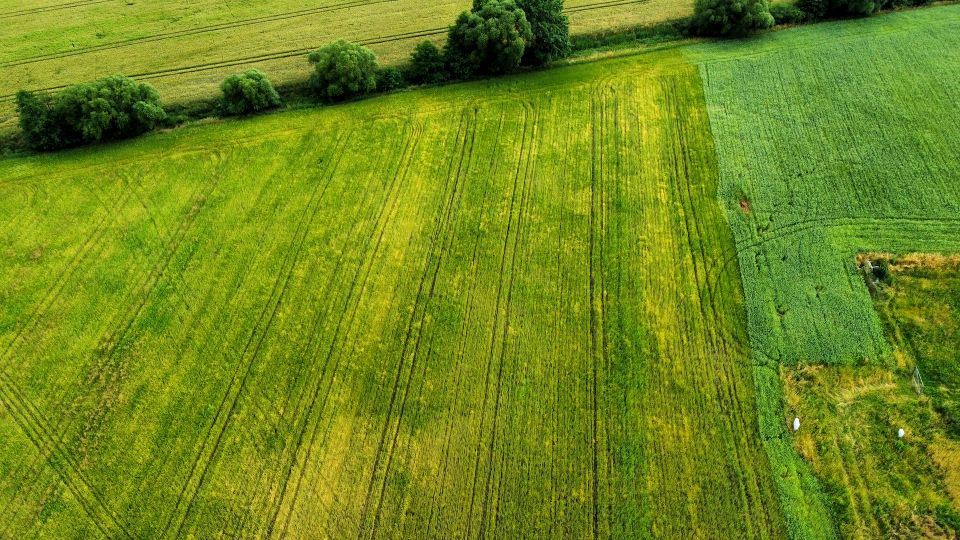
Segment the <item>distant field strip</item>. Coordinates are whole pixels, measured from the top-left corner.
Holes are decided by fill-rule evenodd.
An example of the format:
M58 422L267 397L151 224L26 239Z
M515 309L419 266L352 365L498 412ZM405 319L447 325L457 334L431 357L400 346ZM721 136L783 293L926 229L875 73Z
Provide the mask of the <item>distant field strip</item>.
M829 537L835 530L807 467L799 461L786 436L779 365L883 363L891 351L854 259L859 252L960 252L960 30L960 6L952 5L851 22L823 24L770 35L755 43L721 43L697 46L689 50L699 63L721 166L720 198L733 228L744 286L761 412L761 432L766 441L794 537Z
M717 167L698 70L670 52L549 71L531 76L404 94L345 106L179 130L123 144L44 157L0 161L0 263L1 437L0 521L8 535L143 537L563 537L783 537L784 524L758 431L737 264L726 260L735 247L716 198Z
M344 0L308 5L290 0L239 5L205 0L190 2L179 0L129 4L116 0L49 5L26 9L0 9L0 20L7 21L0 33L0 69L5 75L0 87L0 126L11 129L15 120L11 97L21 88L49 90L119 72L153 81L166 99L176 102L214 96L223 77L243 67L263 68L278 83L303 80L310 71L305 54L334 39L343 38L369 46L388 64L406 59L419 39L445 40L446 29L460 12L469 8L469 3L460 0L426 3L419 0ZM693 9L688 0L573 0L566 5L574 32L593 32L681 17Z

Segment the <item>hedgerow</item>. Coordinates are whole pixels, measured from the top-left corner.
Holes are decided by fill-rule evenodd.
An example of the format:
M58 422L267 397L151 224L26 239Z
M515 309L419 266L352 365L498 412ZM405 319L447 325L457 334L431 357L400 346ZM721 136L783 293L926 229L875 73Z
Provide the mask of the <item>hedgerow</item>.
M38 150L51 150L104 141L120 139L138 135L153 129L166 119L166 113L154 88L121 75L114 75L90 83L74 85L54 95L24 91L19 91L16 97L20 125L24 140L29 147Z

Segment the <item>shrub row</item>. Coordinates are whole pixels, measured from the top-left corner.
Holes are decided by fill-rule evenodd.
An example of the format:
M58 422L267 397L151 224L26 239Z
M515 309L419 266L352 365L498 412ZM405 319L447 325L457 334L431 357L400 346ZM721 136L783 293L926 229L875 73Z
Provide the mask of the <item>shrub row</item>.
M32 149L50 150L133 136L153 129L167 118L156 91L150 86L122 76L112 76L90 83L71 86L55 95L22 91L18 92L16 99L23 138Z
M696 0L692 28L695 33L706 36L733 37L741 37L777 24L797 24L827 19L869 16L883 9L889 9L925 5L933 0L796 0L795 4L785 3L770 6L767 0Z
M314 68L307 87L312 96L328 101L343 100L377 91L386 92L412 85L438 84L453 80L505 74L524 66L538 67L568 56L573 48L580 50L638 41L659 41L693 35L740 37L776 24L796 24L834 17L865 16L881 9L923 5L933 0L796 0L796 4L769 5L767 0L696 0L694 17L617 33L580 36L571 44L568 19L562 12L563 0L474 0L471 10L461 13L449 30L446 46L441 48L429 41L419 42L405 66L381 68L370 49L342 40L327 45L307 56ZM23 141L33 150L50 150L135 136L171 122L154 88L119 75L72 86L54 95L24 91L17 93L17 104ZM281 105L281 97L263 72L250 70L228 77L221 85L222 96L215 111L222 116L252 115Z
M310 54L307 58L314 68L307 87L313 96L328 101L344 100L378 90L391 91L412 84L436 84L451 80L509 73L522 64L540 66L570 54L569 23L562 11L563 0L475 0L472 9L461 14L450 28L446 47L442 50L430 42L419 43L405 66L380 68L374 54L366 48L340 39ZM134 136L153 129L169 118L152 86L117 75L86 84L74 85L54 95L22 91L16 97L23 140L31 149L50 150ZM254 114L281 105L280 95L261 71L249 70L229 77L221 85L222 96L216 109L221 116Z

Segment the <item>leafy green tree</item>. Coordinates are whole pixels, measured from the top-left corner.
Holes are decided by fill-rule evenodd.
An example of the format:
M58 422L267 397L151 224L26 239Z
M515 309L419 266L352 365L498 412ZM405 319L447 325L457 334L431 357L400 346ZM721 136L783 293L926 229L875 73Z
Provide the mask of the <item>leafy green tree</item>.
M807 19L813 21L822 19L826 17L828 12L830 0L796 0L794 5L804 13Z
M571 51L571 46L569 34L569 19L563 12L563 0L518 0L517 4L523 10L530 25L533 37L530 43L526 46L522 62L526 64L538 66L547 64L552 61L567 57Z
M765 0L696 0L693 21L693 27L701 35L728 37L742 37L758 30L769 28L774 24L774 20L769 10L769 3Z
M804 12L810 20L817 20L827 18L860 17L870 15L880 10L884 5L882 0L796 0L796 6ZM921 3L914 0L897 0L889 2L890 6L913 4L917 6Z
M30 147L37 150L50 150L71 145L66 139L62 123L58 122L54 117L54 112L53 96L21 90L16 94L16 99L19 123L24 141Z
M497 75L512 71L519 65L527 45L533 38L530 26L523 11L511 0L488 0L468 11L461 14L449 31L446 53L448 64L454 76L465 78L481 75Z
M54 96L42 95L21 91L17 97L20 123L26 144L35 149L48 150L134 136L152 130L167 118L156 90L150 86L120 75L116 75L85 84L72 85Z
M387 92L405 87L406 81L401 70L393 66L381 68L377 71L376 78L376 90L383 92Z
M369 93L376 88L377 61L374 53L365 47L341 39L323 47L309 55L309 61L316 66L309 82L310 89L318 96L332 101Z
M828 0L829 9L827 15L835 17L861 17L871 15L879 11L881 5L879 0Z
M405 77L411 84L434 84L443 82L449 79L449 73L447 72L446 61L442 52L433 42L427 40L421 42L417 45L405 70Z
M228 115L247 115L277 107L282 103L279 95L265 74L255 69L251 69L242 73L232 75L226 78L221 85L221 90L223 94L221 101L221 110Z

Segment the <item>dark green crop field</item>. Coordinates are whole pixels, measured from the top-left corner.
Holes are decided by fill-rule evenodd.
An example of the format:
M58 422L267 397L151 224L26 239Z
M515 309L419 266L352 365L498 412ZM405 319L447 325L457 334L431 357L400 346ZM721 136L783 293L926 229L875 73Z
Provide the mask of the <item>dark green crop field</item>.
M890 381L902 364L856 263L864 251L960 253L960 5L771 32L751 40L677 46L502 79L399 93L345 105L280 113L241 121L208 121L111 145L0 160L0 537L25 538L420 538L823 538L921 531L956 533L955 448L921 432L922 404L908 386L854 403L851 416L837 417L837 399ZM884 422L904 423L912 435L899 442L911 465L837 480L852 456L869 455L878 468L890 462ZM838 438L858 418L873 428L869 448ZM886 500L906 519L877 520ZM913 499L890 495L898 485L922 494ZM793 414L804 416L801 432L786 431Z
M748 45L733 43L706 44L696 49L721 170L720 199L734 233L743 281L763 437L769 449L783 506L794 533L800 537L830 536L833 520L805 464L798 461L787 437L778 367L808 364L844 365L885 363L892 352L856 264L857 253L873 251L903 252L920 251L955 253L960 251L960 60L960 6L954 5L857 21L821 24L766 36Z

